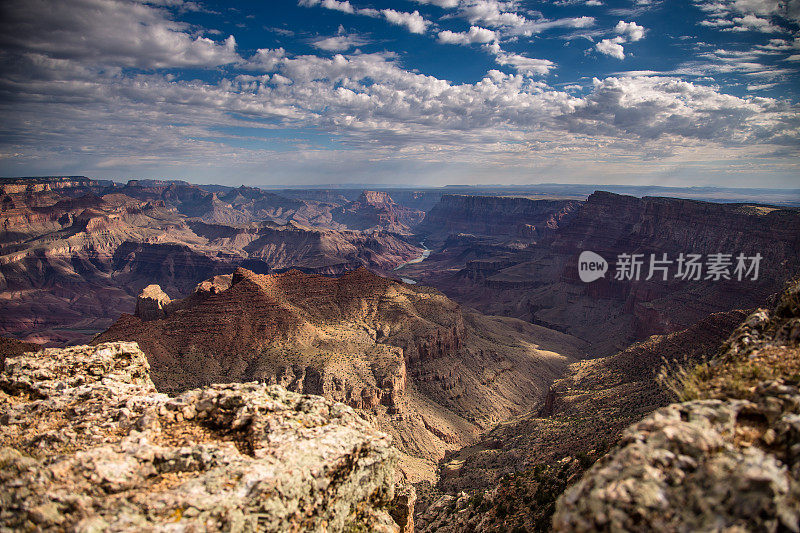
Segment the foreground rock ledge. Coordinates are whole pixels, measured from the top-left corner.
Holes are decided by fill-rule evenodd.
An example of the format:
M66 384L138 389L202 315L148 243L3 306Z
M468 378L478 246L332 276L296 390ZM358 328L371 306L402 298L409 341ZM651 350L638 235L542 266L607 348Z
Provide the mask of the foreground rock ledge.
M171 397L157 392L149 376L147 359L135 343L115 342L92 347L86 346L47 350L7 359L0 377L0 529L99 531L282 531L399 530L388 511L394 492L396 454L387 435L375 430L349 407L320 397L290 393L280 387L252 383L216 385Z
M730 336L716 357L685 376L682 389L688 400L658 410L625 431L618 446L594 465L581 480L560 497L552 524L555 532L626 531L727 531L800 532L800 281L795 281L787 288L773 311L757 310Z

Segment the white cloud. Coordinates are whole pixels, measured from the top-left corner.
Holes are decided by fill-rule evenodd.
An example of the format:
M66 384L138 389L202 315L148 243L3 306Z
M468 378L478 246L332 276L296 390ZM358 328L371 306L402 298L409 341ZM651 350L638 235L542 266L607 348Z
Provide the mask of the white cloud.
M59 20L46 14L11 19L18 27L3 20L4 76L0 77L0 92L16 96L0 103L4 129L14 133L0 142L0 168L7 174L26 165L55 172L140 172L146 167L158 175L179 175L188 165L211 172L218 168L244 169L259 177L281 164L303 174L330 167L373 171L386 161L399 165L446 164L448 169L461 162L469 172L496 169L539 169L546 165L575 165L583 172L616 156L632 161L675 153L707 154L712 159L734 161L742 152L764 154L781 146L796 152L798 106L768 98L740 98L724 94L719 88L662 76L618 76L596 81L588 95L567 84L561 91L534 77L551 73L556 66L550 61L504 51L497 40L483 45L501 65L514 69L513 75L494 70L472 83L456 83L405 69L396 54L294 55L281 48L261 49L245 61L235 53L235 43L197 41L183 26L170 20L168 10L139 5L109 10L84 8L89 5L119 6L110 0L75 0L81 20L69 22L86 31L82 43L74 31L60 31ZM309 140L283 139L285 150L246 148L220 140L220 131L240 127L320 132L329 145L312 147ZM713 56L698 58L708 64L751 76L753 91L769 83L758 55L712 49ZM181 79L180 73L159 70L189 59L192 66L228 65L213 82ZM130 38L159 35L147 26L162 28L179 46L163 51L163 43L130 42ZM791 55L795 41L775 39L768 46ZM180 51L196 47L207 52L190 54ZM58 16L74 16L55 5ZM339 143L347 150L331 150L330 143ZM144 72L119 68L140 65ZM407 168L392 167L399 176Z
M119 0L76 0L68 2L57 0L39 0L34 9L27 0L9 0L3 4L3 15L0 21L0 45L17 47L23 46L30 51L60 58L76 59L86 64L152 69L186 67L214 67L239 61L234 37L230 36L221 42L190 35L186 25L170 19L168 11L138 3Z
M596 50L603 54L608 55L617 59L623 60L625 57L623 44L626 42L625 38L619 36L617 37L608 39L604 39L595 45Z
M442 8L456 8L459 4L459 0L413 0L418 3L423 4L430 4L435 5Z
M711 18L701 22L702 25L723 28L727 31L755 31L767 33L773 33L790 30L774 24L769 18L774 17L781 18L785 21L800 23L800 0L694 0L695 4L702 10L709 14Z
M644 36L645 30L643 26L641 26L634 22L627 22L620 20L615 28L616 33L627 37L632 41L640 41Z
M531 36L553 28L585 28L594 25L595 21L594 17L584 16L551 20L542 17L535 19L530 19L516 11L519 6L517 1L487 0L462 0L458 14L474 25L478 23L496 29L505 36Z
M418 11L414 11L413 13L401 12L391 9L383 9L381 12L389 23L397 25L404 26L412 33L423 34L431 23L423 18Z
M315 39L311 41L312 46L322 50L339 52L348 50L369 43L366 39L356 34L350 34L345 31L344 27L340 25L337 35L329 37L323 37Z
M498 64L511 66L521 74L536 75L547 75L556 66L551 60L530 58L518 54L501 52L495 56Z
M735 17L732 19L733 27L725 31L757 31L765 33L771 33L782 32L781 28L772 24L768 19L759 17L751 14L748 14L742 17Z
M454 32L447 30L439 32L438 37L440 42L448 44L459 44L488 43L497 39L496 33L492 30L475 26L471 26L468 32Z
M354 14L355 10L348 0L341 1L337 0L299 0L298 5L306 7L313 7L319 5L324 8L334 10L340 11L345 13Z

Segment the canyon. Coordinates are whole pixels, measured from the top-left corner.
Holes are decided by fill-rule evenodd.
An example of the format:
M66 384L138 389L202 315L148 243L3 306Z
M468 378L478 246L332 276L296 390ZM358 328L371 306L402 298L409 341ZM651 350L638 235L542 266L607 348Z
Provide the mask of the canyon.
M0 210L0 297L4 310L0 317L0 333L50 345L84 342L116 320L121 312L134 309L136 296L147 284L158 283L173 296L187 295L198 282L216 274L229 273L240 264L260 272L277 271L291 267L324 274L338 274L363 266L384 273L423 253L417 242L405 236L376 227L371 231L355 231L302 223L331 221L333 204L289 199L255 189L238 188L221 196L185 183L137 181L114 187L90 179L39 184L23 189L15 185L4 185Z
M683 330L712 313L756 306L770 295L780 291L784 282L800 269L800 213L797 209L738 204L724 204L655 197L638 198L596 191L579 207L566 202L542 219L529 225L540 228L523 237L518 230L526 219L518 216L500 232L487 225L485 212L519 210L519 203L540 204L535 200L491 198L444 197L420 226L431 224L431 215L443 220L458 219L457 233L451 233L424 262L401 269L402 275L435 287L457 301L490 314L511 316L570 334L589 342L594 356L609 355L651 335ZM612 262L621 254L639 254L661 258L665 255L674 262L681 253L705 256L716 253L762 255L758 280L719 279L682 280L674 278L675 268L664 281L659 274L649 281L646 263L639 279L615 279L614 266L606 276L591 283L584 283L578 277L578 256L588 249Z
M174 405L196 404L197 394L256 405L266 395L282 405L278 420L296 419L304 398L324 398L326 415L348 408L358 418L332 421L335 432L361 435L356 441L376 446L382 467L369 473L384 494L372 517L390 529L416 527L422 531L522 529L549 530L553 514L563 530L588 519L580 505L556 500L602 459L605 468L591 483L608 484L609 469L627 476L622 459L603 459L610 450L622 458L631 426L660 410L695 412L674 402L696 386L686 376L730 351L732 331L766 329L787 346L798 341L792 296L777 296L800 269L800 209L787 202L784 206L625 195L599 190L585 196L553 194L553 189L514 195L498 189L478 196L465 187L448 190L290 189L267 191L252 187L199 186L180 181L132 180L122 184L77 176L38 180L0 179L0 368L26 373L19 364L42 346L91 345L41 352L86 371L74 357L93 360L108 353L135 355L137 376L145 372L152 384L135 393ZM676 258L685 253L706 257L720 253L762 258L758 277L685 280L673 274L647 279L647 263L639 280L616 277L614 261L624 254ZM250 449L225 420L184 434L169 422L162 429L163 437L230 441ZM606 274L588 283L579 278L578 260L587 250L610 262ZM767 325L756 328L751 309L778 304ZM384 516L394 490L404 494L402 518ZM22 382L5 382L6 408L14 412ZM46 437L21 438L12 431L5 436L15 450ZM343 512L320 520L360 521L344 503ZM10 454L9 459L22 471L44 468Z
M135 315L125 315L92 342L101 343L124 340L137 342L150 361L152 378L159 390L172 393L216 383L256 381L277 384L295 392L321 395L371 413L404 454L426 460L408 475L431 475L431 466L447 452L471 443L484 431L500 421L525 412L546 394L549 383L564 372L567 364L584 357L584 343L564 334L507 317L490 317L463 308L435 290L387 279L362 268L334 278L292 270L283 273L260 275L239 267L232 275L217 276L199 284L193 293L183 300L171 300L157 285L149 286L139 297Z

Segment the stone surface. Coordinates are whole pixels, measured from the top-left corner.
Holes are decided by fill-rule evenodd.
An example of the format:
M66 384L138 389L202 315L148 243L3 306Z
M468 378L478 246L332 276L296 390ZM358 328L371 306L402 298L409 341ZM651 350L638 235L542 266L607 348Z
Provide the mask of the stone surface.
M800 343L796 331L800 316L800 283L795 282L787 288L772 311L761 309L751 314L724 344L720 354L707 363L679 375L676 391L692 400L664 407L626 430L619 445L587 472L584 478L560 497L553 521L554 531L609 531L800 531Z
M163 291L159 285L151 284L144 288L137 298L136 306L134 315L144 321L164 318L165 314L164 309L171 301L168 295Z
M0 529L52 531L338 531L345 530L396 531L400 529L388 513L393 498L397 455L389 439L345 405L285 391L282 387L252 383L209 386L172 397L157 392L149 376L147 360L135 343L115 343L48 350L7 359L0 385Z

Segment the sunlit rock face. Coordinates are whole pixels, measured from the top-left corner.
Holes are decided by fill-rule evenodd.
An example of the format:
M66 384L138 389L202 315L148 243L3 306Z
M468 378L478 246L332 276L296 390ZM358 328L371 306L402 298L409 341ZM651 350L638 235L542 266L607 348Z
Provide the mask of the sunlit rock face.
M135 343L116 342L98 345L55 349L9 358L0 377L0 459L4 465L0 477L0 527L16 530L149 531L193 530L214 531L245 530L291 531L400 530L388 511L407 523L409 494L393 507L396 455L389 436L379 432L349 407L317 396L303 396L279 387L253 383L209 386L172 397L159 393L150 379L147 359Z

